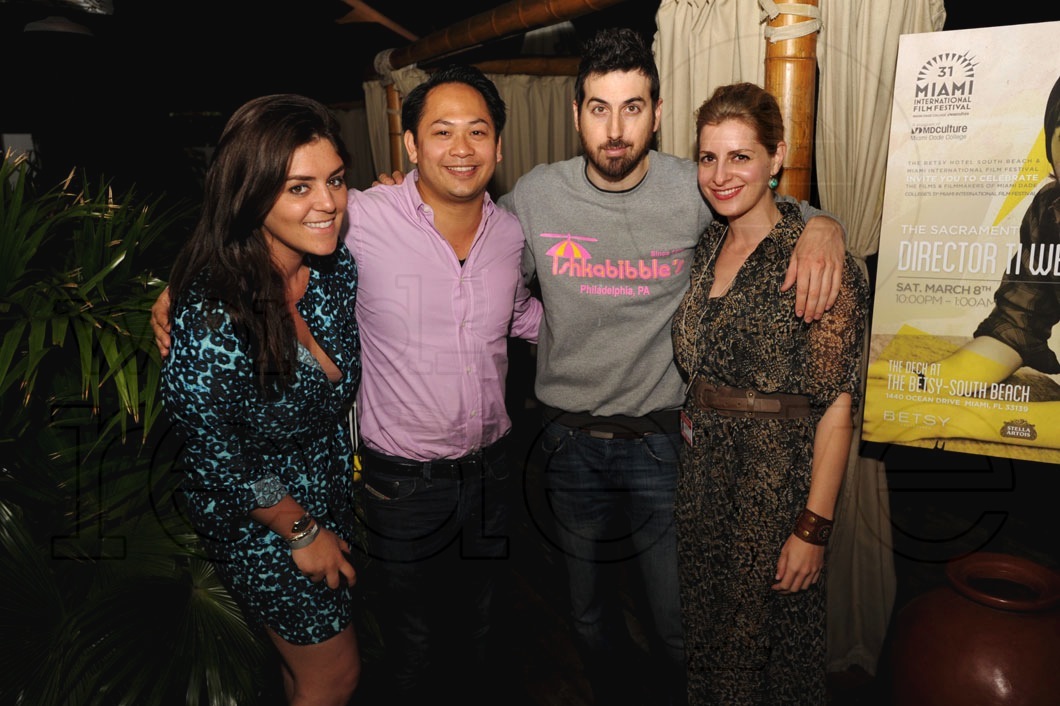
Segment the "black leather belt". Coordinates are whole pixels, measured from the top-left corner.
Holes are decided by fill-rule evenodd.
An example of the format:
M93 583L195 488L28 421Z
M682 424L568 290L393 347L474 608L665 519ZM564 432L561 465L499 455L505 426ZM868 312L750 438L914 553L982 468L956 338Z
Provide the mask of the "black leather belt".
M720 415L733 417L787 419L808 417L810 413L810 402L808 396L783 393L765 394L753 390L726 386L715 386L702 381L697 381L690 392L690 398L696 406L702 409L713 409Z
M627 432L602 430L586 427L576 427L576 431L598 439L612 439L629 440L642 438L658 432L649 432L626 431Z
M542 404L545 419L562 425L593 438L609 440L613 439L628 440L638 439L655 434L677 433L679 429L679 410L665 410L652 412L640 417L635 417L623 415L599 416L586 413L568 412Z
M427 461L421 461L383 454L363 445L359 448L366 472L376 471L409 477L425 477L457 480L463 478L473 478L480 474L485 460L496 457L500 451L505 439L501 439L489 446L456 459L439 459Z

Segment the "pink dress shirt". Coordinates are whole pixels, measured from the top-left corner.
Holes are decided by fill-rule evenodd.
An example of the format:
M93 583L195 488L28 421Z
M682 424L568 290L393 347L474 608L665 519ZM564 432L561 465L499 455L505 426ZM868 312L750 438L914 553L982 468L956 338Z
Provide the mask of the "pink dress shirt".
M463 266L444 237L435 229L432 209L423 202L417 189L418 171L411 171L400 186L378 186L362 192L350 190L347 208L349 227L345 242L357 262L359 278L355 311L362 343L362 380L357 397L360 433L367 446L383 453L416 460L456 458L493 443L512 427L504 403L508 335L536 342L543 308L522 282L521 263L524 240L517 217L497 206L486 193L480 226Z

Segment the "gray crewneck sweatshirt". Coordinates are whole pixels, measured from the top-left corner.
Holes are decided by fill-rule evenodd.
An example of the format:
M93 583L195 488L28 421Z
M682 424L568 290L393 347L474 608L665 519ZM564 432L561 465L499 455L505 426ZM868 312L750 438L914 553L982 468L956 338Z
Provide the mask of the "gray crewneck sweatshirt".
M517 214L526 240L524 263L528 278L536 270L544 308L538 346L535 394L542 403L569 412L584 412L601 416L617 415L642 416L655 411L679 409L684 399L683 383L672 358L671 320L687 288L694 245L714 216L698 188L695 162L651 150L647 175L636 187L623 192L606 192L589 183L583 156L531 169L498 203ZM808 218L821 213L802 203L803 216Z

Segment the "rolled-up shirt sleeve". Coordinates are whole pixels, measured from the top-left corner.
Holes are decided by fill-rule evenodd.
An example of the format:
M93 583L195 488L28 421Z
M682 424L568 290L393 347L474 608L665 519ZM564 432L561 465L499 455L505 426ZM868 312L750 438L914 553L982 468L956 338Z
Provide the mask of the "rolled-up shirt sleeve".
M512 319L511 336L524 339L532 343L537 343L540 324L543 310L540 300L532 295L528 288L521 281L517 287Z

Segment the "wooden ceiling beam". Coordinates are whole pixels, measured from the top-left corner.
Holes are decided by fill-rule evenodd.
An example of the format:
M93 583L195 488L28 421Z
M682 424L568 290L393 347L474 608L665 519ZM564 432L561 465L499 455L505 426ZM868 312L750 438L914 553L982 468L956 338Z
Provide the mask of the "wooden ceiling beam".
M500 75L517 74L539 76L576 76L580 60L578 56L562 57L541 56L543 57L521 57L474 62L474 65L485 73L502 74Z
M444 29L430 34L407 46L384 51L376 56L375 69L381 73L432 60L514 34L567 21L617 4L625 0L512 0L491 10L457 22Z
M387 28L411 42L417 41L420 37L359 0L342 0L352 8L349 13L335 21L340 24L345 24L362 22L377 23Z

